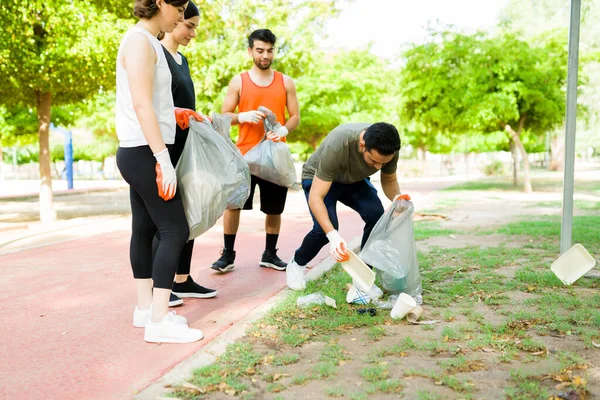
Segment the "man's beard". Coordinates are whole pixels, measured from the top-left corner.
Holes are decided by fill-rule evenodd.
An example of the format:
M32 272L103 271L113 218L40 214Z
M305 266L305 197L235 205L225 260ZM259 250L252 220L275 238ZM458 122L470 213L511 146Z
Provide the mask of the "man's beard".
M272 63L270 60L267 65L265 65L261 64L261 60L256 61L256 59L254 62L257 67L262 70L268 70L270 67Z

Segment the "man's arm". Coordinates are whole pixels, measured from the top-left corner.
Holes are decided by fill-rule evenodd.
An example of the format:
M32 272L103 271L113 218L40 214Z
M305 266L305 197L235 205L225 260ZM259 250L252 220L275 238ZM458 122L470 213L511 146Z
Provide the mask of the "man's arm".
M298 102L297 100L296 89L292 79L285 75L283 75L284 79L284 84L286 91L286 106L289 116L289 117L285 124L275 132L268 132L267 137L268 140L273 140L278 141L282 138L288 135L288 133L296 129L300 123L300 114Z
M239 125L238 115L235 111L238 105L239 101L239 95L241 87L241 75L235 75L231 80L227 90L227 93L223 103L221 113L228 116L232 118L232 125Z
M313 180L309 195L308 203L311 211L324 232L328 233L335 229L330 220L324 201L324 199L328 192L332 184L332 182L325 181L315 176Z
M392 201L394 201L395 197L401 193L396 173L390 174L386 174L381 171L381 184L385 195Z
M286 105L289 116L289 118L286 123L285 126L290 133L299 126L300 122L300 111L298 102L297 97L295 85L292 79L284 74L284 83L286 90Z

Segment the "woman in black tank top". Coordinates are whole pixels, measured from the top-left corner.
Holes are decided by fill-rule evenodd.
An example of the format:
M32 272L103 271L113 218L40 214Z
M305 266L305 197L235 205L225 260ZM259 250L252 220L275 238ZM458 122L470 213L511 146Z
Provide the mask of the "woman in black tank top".
M195 110L195 91L187 60L182 54L177 51L180 45L187 46L195 35L195 31L199 23L199 11L195 4L190 0L184 14L184 20L173 32L165 34L160 40L172 75L172 93L175 107ZM180 298L209 298L218 295L216 290L206 288L194 282L190 275L191 262L194 240L189 240L183 249L171 293L170 306L176 306L184 303ZM177 125L176 130L175 142L170 150L170 154L173 165L176 165L183 152L189 129L182 129ZM158 234L154 241L154 248L158 247L160 238Z

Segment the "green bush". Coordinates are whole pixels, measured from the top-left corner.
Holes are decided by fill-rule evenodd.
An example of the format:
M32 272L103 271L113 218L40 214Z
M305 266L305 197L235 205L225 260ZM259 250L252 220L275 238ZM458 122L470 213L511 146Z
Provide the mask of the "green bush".
M117 144L110 141L98 141L84 145L79 145L73 144L73 159L75 163L80 160L91 161L97 161L102 162L105 158L116 154ZM21 147L16 150L16 164L20 165L39 162L39 149L37 145L30 145ZM64 145L60 144L52 144L50 150L51 162L61 161L64 160ZM15 163L14 157L12 151L4 151L4 162L8 164Z
M486 165L483 169L484 174L488 176L492 176L503 175L504 173L504 164L500 161L496 160Z

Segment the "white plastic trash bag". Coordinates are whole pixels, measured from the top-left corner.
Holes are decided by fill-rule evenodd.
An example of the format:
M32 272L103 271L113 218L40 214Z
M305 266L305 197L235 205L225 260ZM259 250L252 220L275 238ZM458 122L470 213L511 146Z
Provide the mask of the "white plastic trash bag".
M360 254L361 259L376 270L383 289L394 294L407 293L417 300L418 305L422 302L422 289L413 230L413 224L414 206L412 202L400 199L393 203L377 222Z
M212 227L224 212L226 204L223 200L222 191L216 176L212 172L200 170L192 170L182 175L178 171L178 188L181 192L184 207L189 227L190 233L189 239L195 239Z
M181 194L190 233L189 239L194 239L212 227L223 213L227 206L229 197L235 190L240 179L239 166L240 157L232 150L223 137L216 132L208 122L200 122L190 119L190 128L184 149L176 168L178 180L178 189Z
M225 115L213 113L211 117L212 119L212 126L215 131L221 134L227 144L234 153L233 157L234 163L233 179L230 179L224 189L227 197L227 209L242 209L250 194L250 185L251 181L249 168L240 151L236 145L231 141L230 137L231 117Z
M295 168L289 148L284 142L274 142L271 140L264 140L244 155L244 159L248 164L251 174L280 186L287 187L296 190L300 189L297 181Z

